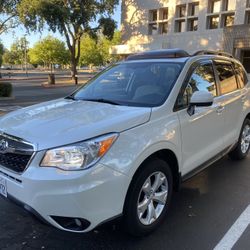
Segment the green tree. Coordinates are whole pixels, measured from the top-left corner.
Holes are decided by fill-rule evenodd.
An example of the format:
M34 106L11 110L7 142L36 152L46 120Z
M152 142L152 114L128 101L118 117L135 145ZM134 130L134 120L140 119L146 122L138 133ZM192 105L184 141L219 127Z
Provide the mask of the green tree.
M3 57L4 63L6 63L12 65L22 65L22 68L28 61L27 52L28 54L28 42L25 36L21 38L16 40L11 46L10 50L6 50L4 53Z
M103 63L99 48L98 47L97 41L89 35L87 34L86 33L82 39L81 44L81 46L80 65L100 65Z
M18 23L18 17L17 19L18 14L17 9L17 4L21 1L17 0L0 0L0 35L10 29L17 27Z
M119 56L111 55L109 52L110 48L115 45L117 45L121 43L121 32L119 31L115 31L114 35L112 40L108 39L104 36L100 36L98 43L99 52L101 55L102 59L102 63L104 64L108 64L111 62L112 62L116 61L120 59Z
M0 41L0 66L2 66L3 60L3 56L5 49L2 43Z
M15 64L15 60L14 55L11 51L7 50L5 50L3 56L3 63L6 64L13 65Z
M33 64L38 64L46 66L49 66L52 72L53 65L56 64L62 64L64 65L68 63L69 59L69 53L65 47L65 46L64 42L63 42L58 39L51 36L48 36L42 40L38 42L30 49L29 54L30 62Z
M3 56L5 49L2 43L0 41L0 68L2 66L3 60ZM2 75L0 71L0 78L2 78Z
M114 10L114 7L118 4L119 0L42 0L22 0L18 8L20 19L27 29L35 31L43 28L45 23L54 32L57 30L65 36L66 41L71 57L71 72L73 79L77 73L76 67L79 62L81 46L80 45L81 39L84 33L94 33L101 29L106 37L112 38L116 24L110 17ZM91 23L98 23L97 27L91 27Z
M110 62L117 61L119 58L113 55L110 55L109 50L111 46L118 44L120 44L121 40L121 35L119 31L115 31L114 35L112 40L108 39L107 37L100 33L98 35L96 38L94 38L87 34L84 35L81 42L81 46L80 65L96 65L94 66L109 64Z

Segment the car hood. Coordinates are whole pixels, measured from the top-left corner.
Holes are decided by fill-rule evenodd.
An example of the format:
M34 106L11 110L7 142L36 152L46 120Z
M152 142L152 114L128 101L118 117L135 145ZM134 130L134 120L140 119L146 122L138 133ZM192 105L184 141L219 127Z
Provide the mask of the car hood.
M81 141L112 132L120 132L145 123L150 119L151 108L147 108L122 106L86 101L77 101L65 99L61 99L44 103L43 103L18 110L10 113L4 116L0 119L0 131L5 133L25 140L34 144L38 150L42 150L69 144Z

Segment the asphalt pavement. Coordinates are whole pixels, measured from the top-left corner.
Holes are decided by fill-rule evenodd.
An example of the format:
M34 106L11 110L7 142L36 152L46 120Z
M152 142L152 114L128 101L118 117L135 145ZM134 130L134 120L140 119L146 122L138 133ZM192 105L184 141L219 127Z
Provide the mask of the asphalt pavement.
M41 82L40 84L37 84L38 80L36 81L30 81L28 84L26 81L26 85L21 82L20 81L20 85L17 81L13 87L13 92L14 98L2 100L0 98L0 110L8 112L9 111L14 110L18 108L32 105L38 103L48 101L59 98L64 97L70 94L76 89L80 87L80 86L73 85L61 87L49 88L45 88L41 86Z
M197 250L207 250L214 249L237 219L250 203L250 158L240 162L233 162L226 157L183 184L181 189L178 193L174 193L173 201L169 212L166 219L159 229L149 236L142 238L134 238L128 235L123 231L122 226L119 222L108 224L90 233L84 234L76 234L60 231L49 226L42 224L22 209L10 202L0 198L0 249L69 249L140 249ZM236 250L246 250L250 249L250 244L249 240L250 232L249 226L244 233L237 241L233 249Z
M233 250L250 250L250 213L245 213L250 204L250 155L246 160L237 162L233 161L226 157L184 183L180 191L174 194L172 203L166 219L159 229L149 236L142 238L134 238L126 234L123 230L120 222L111 223L86 234L76 234L64 232L43 224L21 208L7 200L0 198L0 250L39 249L136 249L151 250L156 249L179 250L209 250L213 249L220 250L226 250L232 248L222 246L229 246L232 241L234 242ZM65 96L74 90L75 86L52 89L46 89L39 86L24 86L18 85L14 90L16 100L0 101L0 109L4 107L17 107L24 106Z

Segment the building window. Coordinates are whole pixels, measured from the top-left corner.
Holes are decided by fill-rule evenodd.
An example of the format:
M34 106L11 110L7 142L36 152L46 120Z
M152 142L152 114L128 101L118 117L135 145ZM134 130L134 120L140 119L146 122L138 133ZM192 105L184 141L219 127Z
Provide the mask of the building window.
M250 73L250 51L248 50L243 50L242 53L243 62L242 62L245 69L246 69L247 73Z
M246 4L246 8L250 8L250 0L247 0Z
M157 28L157 23L151 23L153 24L149 24L149 35L156 35L158 33Z
M199 2L194 2L196 3L190 3L188 6L188 16L198 16L199 10Z
M149 13L149 21L152 22L156 22L157 20L157 10L150 10Z
M186 15L186 4L182 5L180 5L176 6L176 17L179 18L187 16Z
M176 21L175 22L175 32L185 32L185 28L186 24L185 20L178 20Z
M223 5L223 11L228 11L235 10L236 4L236 0L224 0Z
M215 29L219 28L219 16L217 15L215 16L208 16L207 25L208 29Z
M193 19L188 19L188 28L187 26L188 30L189 31L197 31L198 29L198 18L191 18Z
M226 27L234 25L234 21L235 17L234 14L226 14L222 15L222 27Z
M246 11L245 14L245 24L250 24L250 11Z
M209 2L209 11L207 12L212 13L216 13L220 12L221 6L221 0L212 0L210 1Z
M168 30L168 23L166 22L162 23L160 23L159 26L159 34L167 34Z
M159 15L159 20L168 20L168 8L162 8L161 10L160 8Z
M167 34L168 30L168 21L167 23L168 17L168 8L160 8L162 9L154 10L150 10L149 12L149 16L148 33L149 35L166 34Z

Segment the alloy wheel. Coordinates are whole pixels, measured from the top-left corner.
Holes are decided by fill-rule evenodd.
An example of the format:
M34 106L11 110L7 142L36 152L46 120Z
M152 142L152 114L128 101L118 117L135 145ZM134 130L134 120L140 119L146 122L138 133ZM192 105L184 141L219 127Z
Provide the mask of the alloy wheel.
M156 221L159 218L163 211L166 205L168 194L168 182L167 178L165 174L161 172L155 172L147 178L147 179L144 183L139 194L139 196L137 206L137 211L138 217L140 221L143 225L150 225Z
M241 150L244 155L249 149L250 143L250 126L248 125L246 125L243 130L242 132L241 143Z

